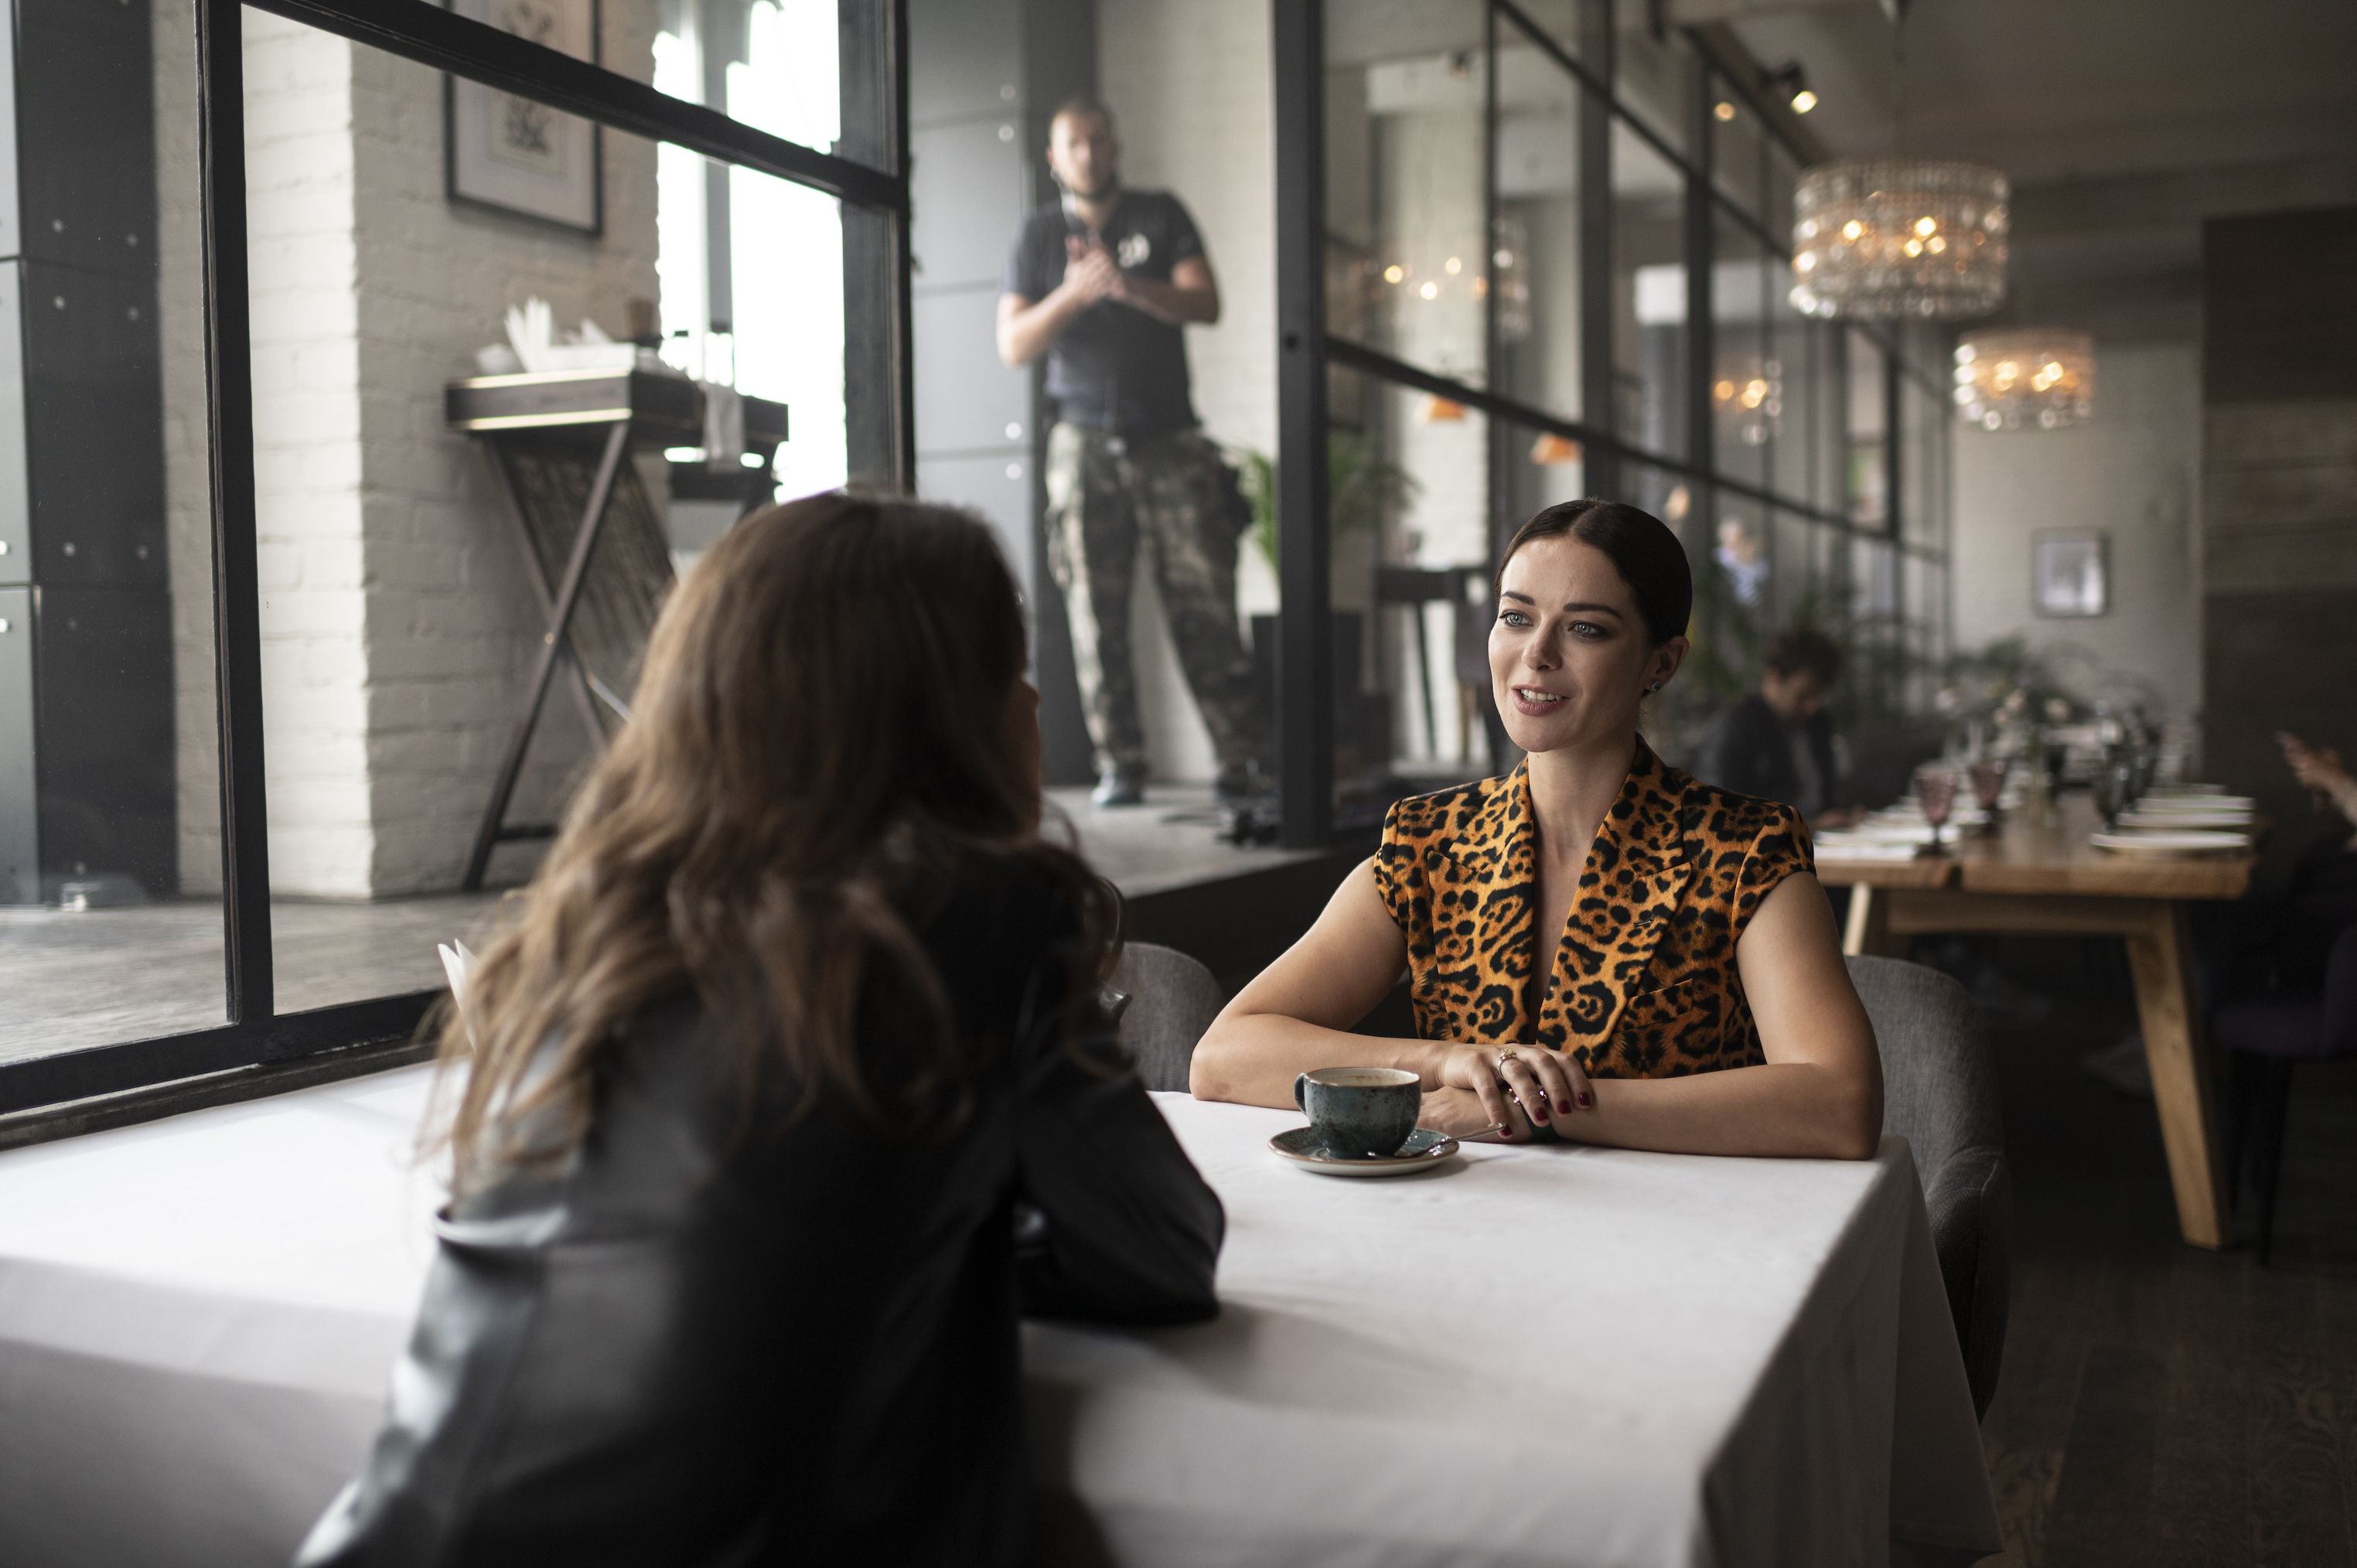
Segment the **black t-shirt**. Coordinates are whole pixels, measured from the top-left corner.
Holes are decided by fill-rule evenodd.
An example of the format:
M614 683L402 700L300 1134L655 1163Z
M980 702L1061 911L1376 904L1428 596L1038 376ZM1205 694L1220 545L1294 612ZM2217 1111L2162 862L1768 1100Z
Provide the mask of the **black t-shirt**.
M1049 349L1048 388L1066 420L1132 433L1153 433L1195 425L1182 330L1118 300L1100 300L1073 318ZM1101 237L1125 272L1145 279L1168 283L1178 263L1204 253L1197 230L1180 201L1168 193L1124 189ZM1058 287L1066 273L1066 236L1085 234L1085 226L1059 205L1041 208L1024 221L1008 261L1001 290L1038 303Z

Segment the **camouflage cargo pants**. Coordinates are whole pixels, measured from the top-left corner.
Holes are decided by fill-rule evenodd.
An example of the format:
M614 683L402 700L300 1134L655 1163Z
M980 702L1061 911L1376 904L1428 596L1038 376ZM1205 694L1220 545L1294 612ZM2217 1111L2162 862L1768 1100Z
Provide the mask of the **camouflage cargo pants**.
M1217 447L1194 429L1124 438L1101 430L1060 423L1049 434L1047 455L1048 544L1050 569L1066 600L1080 690L1099 769L1143 772L1146 765L1145 735L1138 709L1131 623L1132 585L1138 551L1147 553L1184 672L1223 768L1249 761L1262 746L1249 656L1242 642L1235 610L1234 569L1238 527L1231 514Z

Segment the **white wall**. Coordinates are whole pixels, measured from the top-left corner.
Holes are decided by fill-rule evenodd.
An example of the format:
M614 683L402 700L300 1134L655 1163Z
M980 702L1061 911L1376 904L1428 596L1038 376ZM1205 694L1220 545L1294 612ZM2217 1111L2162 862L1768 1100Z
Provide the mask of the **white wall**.
M1125 180L1136 188L1170 189L1187 204L1203 235L1222 294L1222 317L1217 327L1188 330L1195 406L1208 435L1219 442L1274 453L1276 436L1276 352L1270 18L1267 0L1103 0L1099 16L1099 93L1116 114L1125 148ZM1135 614L1140 695L1156 775L1162 779L1209 779L1217 763L1171 649L1158 595L1140 593ZM1239 598L1247 611L1275 608L1275 586L1255 550L1241 551Z
M1969 650L2014 634L2057 653L2083 650L2104 670L2142 677L2153 685L2170 716L2190 714L2199 703L2201 586L2197 542L2201 437L2200 371L2196 345L2187 342L2108 346L2097 341L2095 415L2083 426L2055 432L1990 432L1961 427L1954 435L1954 523L1952 578L1957 647ZM2041 530L2101 530L2111 536L2112 609L2104 617L2077 619L2040 618L2031 609L2032 541Z

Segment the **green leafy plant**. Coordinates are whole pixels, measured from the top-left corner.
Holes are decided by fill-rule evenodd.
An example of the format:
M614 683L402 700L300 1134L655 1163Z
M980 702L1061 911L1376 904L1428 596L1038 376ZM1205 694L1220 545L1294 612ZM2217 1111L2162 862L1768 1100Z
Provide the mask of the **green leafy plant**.
M1381 457L1381 439L1372 433L1336 428L1329 431L1329 532L1335 537L1361 529L1379 528L1385 515L1411 504L1421 492L1421 483L1405 469ZM1272 571L1277 570L1275 462L1264 452L1242 447L1230 451L1239 471L1240 486L1253 517L1246 532Z

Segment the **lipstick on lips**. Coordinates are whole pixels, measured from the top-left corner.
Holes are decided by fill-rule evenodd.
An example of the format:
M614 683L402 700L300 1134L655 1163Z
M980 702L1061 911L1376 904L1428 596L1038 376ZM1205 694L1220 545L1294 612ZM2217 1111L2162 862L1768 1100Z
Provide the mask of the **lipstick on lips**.
M1566 694L1549 693L1539 687L1517 685L1509 690L1515 710L1527 716L1543 716L1552 713L1563 705L1567 699Z

